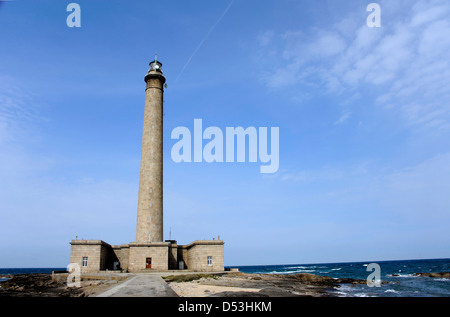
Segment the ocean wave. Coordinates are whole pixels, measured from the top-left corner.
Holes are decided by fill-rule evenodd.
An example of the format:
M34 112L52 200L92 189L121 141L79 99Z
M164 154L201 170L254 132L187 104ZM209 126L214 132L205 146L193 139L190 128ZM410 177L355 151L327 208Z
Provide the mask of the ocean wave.
M291 274L297 272L295 271L275 271L277 270L268 272L268 274Z
M340 297L348 297L348 294L344 292L339 291L336 291L332 293L335 294Z
M334 271L338 271L342 269L343 268L337 268L333 269L330 270Z
M409 277L416 277L412 274L392 274L389 276L396 278L396 277L400 278Z
M352 288L348 286L344 285L340 285L340 287L335 287L334 290L336 291L332 292L336 294L339 296L344 297L348 297L352 290Z
M449 281L450 279L446 278L438 278L434 280L438 281Z
M288 266L283 268L286 269L301 269L314 270L322 268L323 269L327 269L330 267L324 266L319 266L310 265L306 266Z
M300 270L292 270L288 271L276 270L266 273L268 274L290 274L307 273L312 273L316 271L317 270L298 269Z
M399 292L395 290L391 289L387 289L389 290L384 291L384 293L392 293L399 294Z

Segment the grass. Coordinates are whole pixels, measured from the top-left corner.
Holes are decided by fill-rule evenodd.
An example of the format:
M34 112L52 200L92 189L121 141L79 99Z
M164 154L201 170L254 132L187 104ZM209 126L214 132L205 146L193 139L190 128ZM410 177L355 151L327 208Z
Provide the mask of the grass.
M167 282L188 282L204 278L218 279L218 275L210 274L188 274L184 275L176 275L164 276L163 279Z

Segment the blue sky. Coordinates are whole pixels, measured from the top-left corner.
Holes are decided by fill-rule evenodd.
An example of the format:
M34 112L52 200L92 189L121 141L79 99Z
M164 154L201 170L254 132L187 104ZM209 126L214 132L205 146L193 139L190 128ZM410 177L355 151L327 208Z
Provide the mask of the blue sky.
M312 263L450 257L450 194L450 58L450 4L446 1L379 1L382 12L382 28L368 28L366 7L371 1L265 1L257 0L213 1L78 1L81 7L81 28L66 27L68 1L18 1L0 2L0 267L65 267L69 260L71 238L101 239L111 244L134 242L145 89L144 76L156 49L167 80L164 108L164 239L176 239L180 244L220 236L225 242L225 265ZM203 118L203 127L280 127L280 168L276 174L259 174L259 163L174 163L171 159L171 131L180 125L193 129L194 118Z

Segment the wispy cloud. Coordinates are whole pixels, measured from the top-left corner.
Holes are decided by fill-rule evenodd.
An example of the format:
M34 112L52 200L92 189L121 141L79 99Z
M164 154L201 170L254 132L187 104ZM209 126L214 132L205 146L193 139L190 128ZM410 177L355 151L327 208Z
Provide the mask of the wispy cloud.
M24 131L32 124L43 119L38 113L38 109L34 103L32 95L18 85L14 83L14 80L10 78L0 77L0 145L7 141L11 141L23 134Z
M263 79L269 87L275 88L286 87L297 87L297 91L308 91L315 90L317 94L324 92L330 94L354 93L363 89L370 89L379 95L375 98L376 103L399 113L407 126L440 130L449 129L450 109L449 105L450 89L450 62L447 55L450 50L450 22L447 17L450 12L450 4L446 1L434 1L422 0L412 5L406 5L399 10L399 6L391 1L382 1L383 18L383 28L370 28L365 25L365 12L361 12L356 15L362 23L356 24L350 20L355 20L355 12L326 29L316 28L309 31L290 31L278 35L280 50L278 54L284 58L276 68L270 70L270 75L263 75ZM345 113L341 119L349 118Z
M342 114L342 116L333 124L338 125L343 124L345 122L350 118L352 113L351 111L348 111Z

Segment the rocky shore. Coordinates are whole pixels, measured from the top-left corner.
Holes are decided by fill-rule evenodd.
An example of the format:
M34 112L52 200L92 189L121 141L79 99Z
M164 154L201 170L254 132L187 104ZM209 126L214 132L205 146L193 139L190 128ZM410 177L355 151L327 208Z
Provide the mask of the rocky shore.
M440 272L438 273L416 273L412 275L414 276L429 277L442 278L446 278L450 277L450 272Z
M81 287L67 287L67 274L60 275L60 278L56 278L52 277L52 274L16 274L14 275L4 275L0 276L0 280L5 280L0 283L0 297L82 297L89 296L105 289L113 284L116 284L121 280L117 279L81 279Z
M201 297L205 296L220 297L260 297L323 296L333 296L329 291L341 284L348 284L353 285L366 283L366 280L347 279L337 279L309 274L280 275L272 274L247 274L239 272L231 273L207 274L187 274L166 276L162 277L174 291L181 297ZM103 278L94 279L86 277L82 278L81 287L66 287L66 275L61 274L56 278L49 274L18 274L16 275L0 276L1 279L8 279L0 283L0 296L21 297L82 297L94 295L127 278L126 276L112 280Z
M230 273L202 274L176 274L172 275L161 273L161 276L179 297L293 297L297 296L308 297L327 297L338 296L337 293L342 285L353 286L366 284L366 280L347 278L335 279L331 277L315 275L306 273L286 275L280 274L249 274L238 272ZM77 297L94 296L127 279L131 275L125 274L119 274L115 275L101 274L86 276L82 276L81 287L67 287L66 280L68 274L22 274L0 276L0 297ZM415 273L414 276L423 277L439 278L450 277L450 272L442 272L440 273Z
M164 278L171 288L181 297L285 297L304 296L315 297L334 296L333 292L343 284L354 285L361 284L365 284L367 280L360 280L348 278L334 279L330 277L307 274L294 274L290 275L230 273L230 274L215 275L201 274L197 276L182 275L166 276Z

